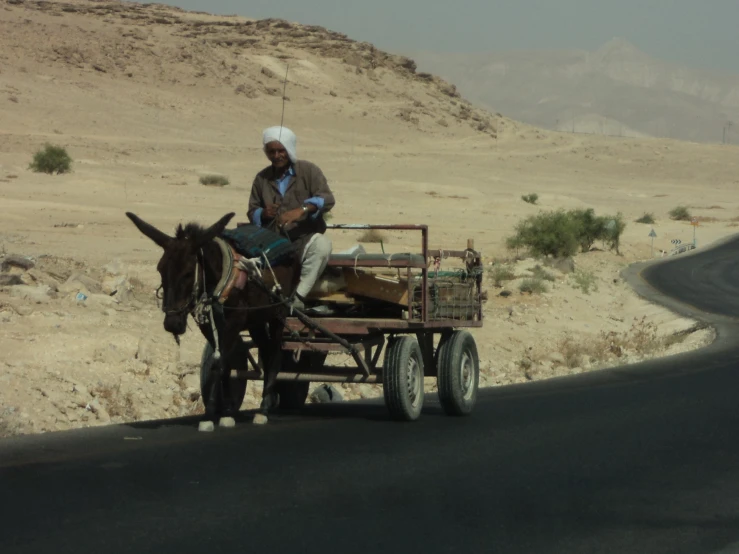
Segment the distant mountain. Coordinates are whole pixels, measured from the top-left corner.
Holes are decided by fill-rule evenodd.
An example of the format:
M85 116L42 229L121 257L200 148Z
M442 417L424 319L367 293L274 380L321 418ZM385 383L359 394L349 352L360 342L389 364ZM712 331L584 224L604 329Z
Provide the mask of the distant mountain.
M463 94L472 101L516 119L545 128L580 132L635 136L656 136L703 142L722 142L726 127L730 142L739 143L739 126L731 126L727 122L739 122L739 75L683 67L652 58L625 40L615 38L594 52L553 50L496 52L475 54L443 54L428 52L407 52L418 64L419 70L434 73L454 83Z

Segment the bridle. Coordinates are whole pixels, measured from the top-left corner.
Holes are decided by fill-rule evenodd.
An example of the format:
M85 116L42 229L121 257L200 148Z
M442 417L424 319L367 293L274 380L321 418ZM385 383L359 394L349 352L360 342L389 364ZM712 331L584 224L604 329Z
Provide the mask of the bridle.
M157 300L162 300L161 310L167 315L173 315L194 314L198 305L198 299L200 288L200 278L201 268L203 275L202 279L203 285L205 282L205 270L201 262L202 250L201 248L200 256L196 255L195 280L192 291L185 304L175 308L168 307L163 301L162 284L160 284L155 293Z

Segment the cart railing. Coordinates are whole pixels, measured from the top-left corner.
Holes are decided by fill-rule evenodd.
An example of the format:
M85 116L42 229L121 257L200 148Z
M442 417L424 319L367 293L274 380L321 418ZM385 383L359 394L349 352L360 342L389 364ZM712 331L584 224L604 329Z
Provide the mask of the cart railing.
M408 319L426 324L430 322L429 303L429 259L433 259L435 264L446 258L460 258L468 263L469 268L471 264L479 265L480 273L482 268L480 254L474 250L474 241L468 238L466 250L429 250L428 243L428 225L419 224L327 224L327 228L342 230L378 230L421 231L421 254L425 262L420 268L409 262L406 267L400 264L393 264L393 267L405 267L408 285ZM481 278L476 281L476 293L478 300L475 307L475 314L471 314L471 318L482 320L481 285ZM414 291L414 283L411 272L413 268L421 270L421 291ZM388 267L387 261L378 260L373 262L363 261L361 267ZM420 318L414 318L414 303L420 306Z

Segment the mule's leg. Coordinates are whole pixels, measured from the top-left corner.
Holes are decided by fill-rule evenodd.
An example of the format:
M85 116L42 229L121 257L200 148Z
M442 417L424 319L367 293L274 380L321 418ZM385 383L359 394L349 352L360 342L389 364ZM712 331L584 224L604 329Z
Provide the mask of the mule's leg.
M266 323L259 323L250 326L249 331L250 337L256 344L258 348L260 363L265 375L265 379L262 396L263 398L260 408L260 417L255 417L255 423L264 423L264 408L268 410L272 402L265 399L265 393L267 382L267 376L270 375L273 355L268 327Z
M216 360L211 357L211 363L207 366L201 369L201 376L202 382L201 389L203 401L205 409L205 414L199 425L199 431L212 431L220 413L223 394L221 374L222 360ZM203 365L209 362L203 359Z
M264 386L260 411L262 415L267 416L270 410L276 407L278 399L275 387L277 380L277 375L281 368L282 362L282 344L283 328L280 322L274 321L270 323L269 330L268 350L270 354L268 362L265 368L265 375Z
M217 422L224 426L233 426L232 408L230 400L230 368L227 362L229 356L234 348L236 342L233 337L233 333L223 333L223 339L220 344L221 348L221 355L218 359L213 355L210 360L203 360L204 367L201 367L202 391L205 415L199 426L200 431L212 431ZM212 346L212 333L207 333L207 337ZM224 415L231 419L225 421L221 421Z
M235 357L242 355L240 348L238 348L241 343L240 336L242 326L240 321L229 321L223 335L224 340L220 370L220 387L221 393L219 417L219 425L222 427L235 427L235 421L234 417L240 406L236 406L234 402L234 396L231 390L232 383L231 374L231 370L238 361Z

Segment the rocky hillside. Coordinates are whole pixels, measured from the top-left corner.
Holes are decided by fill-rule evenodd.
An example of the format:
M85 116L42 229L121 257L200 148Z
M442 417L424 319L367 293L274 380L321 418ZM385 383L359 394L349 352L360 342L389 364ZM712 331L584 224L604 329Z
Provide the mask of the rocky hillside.
M135 83L180 89L187 87L216 89L241 97L247 106L261 98L272 99L272 106L278 106L288 65L288 100L316 102L316 95L351 98L354 94L376 99L381 109L370 113L364 109L363 117L391 116L422 130L438 130L458 125L495 137L499 124L498 118L473 106L458 93L455 86L431 74L418 72L414 60L378 50L372 44L354 41L344 35L320 27L295 24L281 20L251 20L239 17L213 16L158 4L84 0L54 1L6 0L0 20L0 58L4 70L73 76L80 73L98 74L101 79L125 79ZM22 100L21 91L7 86L5 92L12 103Z
M476 102L502 111L514 118L545 128L586 133L632 136L650 136L709 142L722 142L725 126L732 142L739 142L739 129L728 126L728 122L739 120L739 76L717 72L679 66L652 58L627 41L614 38L595 52L577 51L547 51L501 52L465 56L425 53L414 54L420 66L454 81L463 93Z

